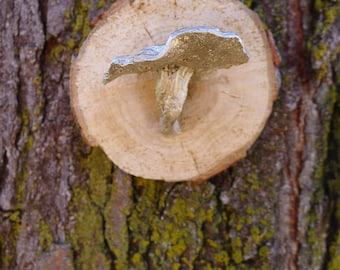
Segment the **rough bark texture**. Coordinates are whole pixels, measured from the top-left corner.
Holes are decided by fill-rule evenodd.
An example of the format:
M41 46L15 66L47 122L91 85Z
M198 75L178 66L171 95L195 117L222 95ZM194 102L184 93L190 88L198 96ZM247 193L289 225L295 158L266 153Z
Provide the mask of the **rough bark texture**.
M0 80L0 269L338 269L340 262L340 150L340 79L340 21L339 2L314 0L245 1L247 5L256 11L273 33L283 60L279 67L282 78L282 86L271 118L260 138L245 158L226 171L208 181L198 184L157 182L134 178L117 169L98 148L88 148L81 139L79 130L72 116L69 103L69 69L71 59L97 19L110 5L110 1L51 0L47 1L29 0L0 0L0 55L1 59Z

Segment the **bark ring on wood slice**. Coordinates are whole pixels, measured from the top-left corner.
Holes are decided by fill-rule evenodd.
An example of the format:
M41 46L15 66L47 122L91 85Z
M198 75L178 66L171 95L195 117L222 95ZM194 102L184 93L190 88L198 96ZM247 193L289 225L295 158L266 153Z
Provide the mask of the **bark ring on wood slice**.
M77 58L73 60L71 68L71 103L74 114L81 128L83 137L92 146L100 146L114 163L127 173L148 179L171 181L192 181L205 180L218 173L246 155L246 152L260 134L271 112L277 93L275 82L275 70L265 31L257 15L238 1L232 0L179 0L172 2L165 0L151 0L139 1L119 0L92 31L80 50ZM188 64L189 59L201 60L206 56L205 61ZM189 39L189 45L177 46L185 39ZM227 41L220 48L217 42L221 38ZM176 100L174 108L168 101L170 97ZM180 89L180 94L170 92L174 89ZM211 43L202 43L206 39L211 39ZM169 116L166 111L169 107L171 112ZM226 50L216 54L212 53L220 50ZM198 52L202 47L205 53ZM158 126L161 118L161 130Z

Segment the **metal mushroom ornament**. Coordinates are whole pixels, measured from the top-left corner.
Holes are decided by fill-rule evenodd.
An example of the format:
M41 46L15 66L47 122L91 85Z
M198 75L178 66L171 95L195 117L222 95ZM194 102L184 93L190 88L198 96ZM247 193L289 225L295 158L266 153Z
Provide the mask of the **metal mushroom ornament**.
M92 31L82 46L77 58L73 60L71 68L71 104L76 119L81 128L82 134L89 145L101 147L111 160L123 170L133 175L149 179L171 181L194 181L205 180L225 169L244 156L261 132L270 114L277 92L275 72L270 48L265 31L258 16L238 1L232 0L219 1L191 0L170 2L166 0L143 0L137 1L120 0L110 10Z
M155 91L157 102L161 112L160 127L161 132L165 134L172 134L180 132L179 118L182 112L183 106L187 96L189 80L195 72L202 75L207 72L242 64L248 61L248 56L239 36L232 32L222 32L214 27L202 26L189 27L178 30L171 34L165 45L148 47L134 55L128 56L121 56L114 58L108 70L104 75L104 83L107 83L116 78L124 74L145 72L153 70L158 71L159 75Z

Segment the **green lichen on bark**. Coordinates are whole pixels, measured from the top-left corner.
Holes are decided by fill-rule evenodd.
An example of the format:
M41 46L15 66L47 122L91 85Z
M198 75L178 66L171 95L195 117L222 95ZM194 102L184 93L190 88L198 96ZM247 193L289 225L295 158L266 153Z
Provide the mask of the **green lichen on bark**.
M50 60L60 61L61 63L65 63L65 61L69 61L67 62L68 67L71 61L71 57L63 57L65 54L69 56L70 55L78 52L82 44L87 37L91 30L93 26L90 20L94 19L93 14L105 7L108 7L115 1L111 0L87 1L78 0L74 0L74 6L70 9L66 9L64 12L64 24L68 26L71 30L67 32L65 37L60 38L57 40L52 40L50 48L48 48L48 56Z
M195 185L181 184L172 184L138 179L134 180L134 192L135 203L128 220L129 228L129 235L131 243L129 269L145 269L149 268L162 269L180 269L184 267L188 269L251 269L252 265L248 262L250 257L255 260L259 258L256 267L262 266L266 269L271 269L267 261L269 250L267 244L271 243L273 235L272 224L272 209L252 209L250 203L244 212L229 206L220 205L219 198L220 194L216 186L209 181ZM249 180L255 191L257 183L252 178ZM268 179L268 183L272 184L272 179ZM240 227L238 231L232 227ZM246 186L244 192L248 193Z
M311 60L313 64L314 69L316 69L317 77L319 81L323 80L329 73L330 65L330 61L338 55L340 51L340 44L337 44L337 48L331 48L329 42L331 39L327 36L331 33L330 31L334 26L335 21L340 15L340 3L338 2L324 1L318 0L314 2L314 9L315 13L319 16L319 20L316 22L314 34L310 38L307 43L307 50L310 51L311 56Z
M252 166L252 170L245 174L242 180L240 178L236 191L227 191L224 195L232 199L226 206L226 210L229 214L229 218L228 222L229 228L231 252L231 256L233 264L237 269L250 269L253 267L260 269L268 268L269 257L270 253L266 253L266 247L270 247L273 243L274 231L274 207L276 194L273 183L273 179L268 175L259 162L257 164L259 167ZM245 168L239 167L240 173ZM256 262L254 265L251 261ZM235 197L234 193L238 195Z
M336 270L339 268L340 262L340 235L339 230L336 234L336 238L334 239L329 247L329 251L328 249L329 254L329 258L330 258L327 266L329 270ZM339 215L340 210L340 203L338 202L336 207L337 215ZM338 217L337 219L339 225L340 217Z
M130 233L130 241L133 247L131 251L132 265L133 269L145 269L147 266L145 260L141 258L146 255L151 241L151 229L158 212L157 206L159 199L160 191L164 183L160 182L149 181L142 179L138 178L133 181L134 191L134 195L135 205L130 214L128 220L128 226Z
M45 252L50 250L51 245L53 242L53 236L51 232L50 227L42 218L39 223L39 245L41 249L41 252Z
M112 258L107 248L103 230L104 227L103 208L109 195L111 174L112 170L112 164L103 152L98 148L93 148L90 153L83 161L81 165L82 170L88 170L88 178L83 182L77 184L72 187L73 195L70 207L71 212L74 213L74 226L70 233L70 236L74 252L75 263L78 269L111 269Z
M74 15L75 21L73 25L73 32L78 34L82 37L81 41L82 41L86 38L89 33L91 29L89 14L90 9L91 11L92 5L92 1L82 1L76 0L78 1L75 1Z
M59 62L64 62L64 54L70 55L78 51L82 43L88 35L91 29L89 11L93 8L92 1L81 1L77 0L79 1L75 1L73 9L66 9L64 12L64 23L72 29L66 38L59 38L58 41L53 40L52 45L48 50L48 56L49 60L53 60ZM68 68L71 61L71 57L67 57L68 62L67 64Z
M30 125L31 125L30 120L30 112L28 108L24 106L22 109L21 118L20 116L21 126L21 132L25 137L26 135L26 141L22 150L22 159L24 162L23 167L19 173L18 174L16 184L16 208L21 208L24 201L25 195L25 185L27 180L28 174L28 166L27 161L29 154L29 153L33 146L34 142L34 136L31 130Z
M187 184L174 184L144 180L145 179L136 179L134 183L135 189L135 206L129 218L129 227L131 243L133 247L131 257L132 258L131 265L132 269L147 269L147 266L152 268L161 269L179 269L184 266L188 269L192 269L203 243L203 233L201 229L204 222L212 219L212 212L214 208L214 202L210 201L214 190L214 186L207 182L196 186L192 186Z
M332 226L328 230L328 247L327 258L325 266L332 270L338 269L340 262L340 164L340 119L340 97L337 90L337 99L334 105L333 117L332 119L330 137L330 143L328 151L328 162L326 167L328 170L326 174L326 189L330 200L329 204L330 208L328 216L329 218L329 222ZM336 87L338 91L340 88L340 79L338 79ZM340 65L338 65L337 70L339 73L340 69Z
M253 3L253 1L251 0L244 0L242 1L249 9Z
M15 210L17 211L13 211L5 213L0 213L0 222L2 225L0 232L0 269L14 269L16 261L16 247L18 240L21 228L21 211ZM8 228L7 231L3 229Z
M99 148L93 148L90 154L84 164L86 168L89 168L88 189L91 200L98 208L102 209L108 199L110 188L109 190L109 185L112 179L112 175L111 174L113 169L113 165L104 152Z
M332 86L328 88L324 86L320 88L326 88L327 92L320 104L323 109L322 122L323 126L322 131L320 134L321 140L316 143L315 148L318 152L318 161L312 177L313 181L313 187L314 191L312 195L310 204L311 206L307 216L306 215L307 221L306 241L307 245L305 253L308 252L312 255L310 264L316 267L324 264L325 257L324 253L325 245L325 239L328 232L322 220L327 220L328 223L330 219L329 214L320 212L320 209L324 209L329 207L325 202L325 198L328 196L327 191L327 182L329 182L329 168L328 164L331 159L329 155L329 144L332 144L330 137L334 130L334 129L331 125L332 117L334 117L334 113L337 96L335 87Z
M336 217L336 212L340 210L338 206L339 196L336 191L340 184L340 179L337 175L338 170L339 156L336 149L339 144L340 132L338 128L339 124L339 98L338 94L339 84L334 78L334 74L339 74L339 66L337 63L339 59L340 44L335 41L336 20L340 15L340 2L322 1L319 0L314 2L314 8L315 16L319 17L315 25L313 34L307 42L307 50L310 54L314 75L317 81L319 95L316 100L321 109L320 111L322 127L320 137L314 148L318 151L318 158L317 165L314 171L313 180L313 184L314 192L311 198L311 208L307 217L307 226L306 239L311 258L310 267L317 267L323 266L328 269L338 269L333 267L338 264L340 246L338 242L339 228L340 221ZM327 203L324 198L329 198ZM330 224L325 227L325 223ZM325 253L325 248L329 251ZM336 188L332 187L335 183Z

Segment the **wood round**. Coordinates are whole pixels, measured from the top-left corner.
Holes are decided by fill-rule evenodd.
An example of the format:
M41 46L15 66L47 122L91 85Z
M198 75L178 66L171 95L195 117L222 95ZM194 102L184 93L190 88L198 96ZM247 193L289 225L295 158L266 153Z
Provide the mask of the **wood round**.
M71 69L71 105L86 141L92 146L100 146L114 163L129 174L149 179L172 181L187 181L204 180L218 173L244 156L247 150L260 134L271 112L273 102L276 96L275 76L271 53L262 24L255 14L238 1L230 0L179 0L175 1L161 0L135 1L130 4L128 0L119 2L92 31L80 50L78 57L73 61ZM159 127L160 112L156 102L155 91L157 72L151 72L140 74L123 75L105 86L101 80L113 57L133 54L148 46L164 44L171 33L181 28L201 25L213 26L223 31L232 31L240 35L249 54L249 61L242 65L218 71L199 77L192 77L181 120L181 133L174 136L166 136L161 133Z

